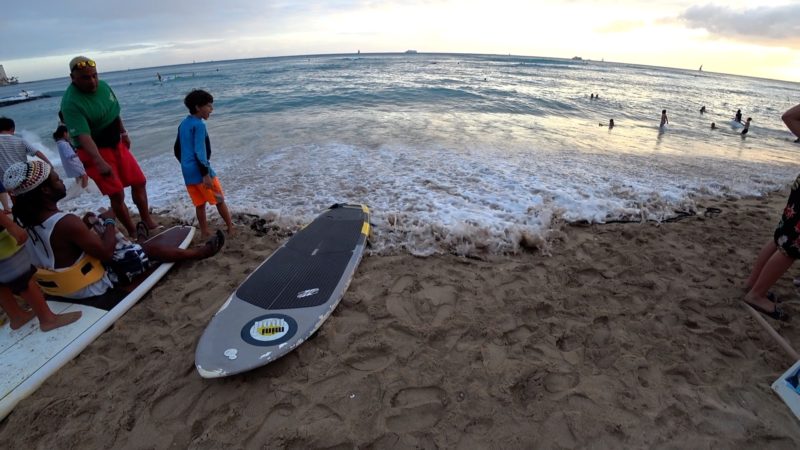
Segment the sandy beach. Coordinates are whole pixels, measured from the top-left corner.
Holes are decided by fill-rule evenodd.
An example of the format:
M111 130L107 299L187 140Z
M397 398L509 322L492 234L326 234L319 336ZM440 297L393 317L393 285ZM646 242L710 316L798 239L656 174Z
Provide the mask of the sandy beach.
M194 369L195 344L210 318L235 287L287 237L270 233L261 237L244 223L217 258L178 266L108 331L16 408L0 425L0 441L5 448L536 448L711 448L797 448L800 444L800 424L769 386L792 362L741 306L742 284L760 247L771 235L788 192L780 192L761 199L698 202L701 208L720 208L719 214L693 216L674 223L564 225L546 249L479 260L448 255L427 257L366 255L340 305L314 338L277 362L246 374L218 380L202 380ZM786 309L798 316L788 325L770 321L786 339L800 347L800 307L789 302ZM799 300L790 276L800 273L797 266L776 285L775 293L785 301Z

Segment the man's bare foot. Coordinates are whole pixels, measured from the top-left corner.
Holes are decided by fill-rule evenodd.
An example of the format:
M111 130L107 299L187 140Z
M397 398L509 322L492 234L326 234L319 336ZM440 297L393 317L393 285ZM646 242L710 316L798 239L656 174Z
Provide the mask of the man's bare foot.
M35 317L35 312L27 310L23 310L24 314L18 318L14 317L10 317L10 325L12 330L17 330L23 326Z
M232 226L232 227L225 228L228 235L228 237L232 237L236 235L236 228Z
M45 332L53 330L72 323L80 319L83 312L77 311L68 313L55 315L55 319L51 321L43 322L40 321L40 326L41 330Z

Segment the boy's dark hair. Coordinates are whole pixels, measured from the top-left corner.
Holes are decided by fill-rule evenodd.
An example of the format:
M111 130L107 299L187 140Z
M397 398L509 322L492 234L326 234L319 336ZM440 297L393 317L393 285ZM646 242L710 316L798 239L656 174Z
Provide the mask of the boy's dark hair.
M59 125L53 134L53 138L56 142L57 141L62 137L63 137L64 133L68 131L67 127L63 125Z
M213 103L213 96L209 93L203 90L197 89L187 94L184 100L184 104L189 110L190 114L194 114L197 112L197 108L209 104Z
M15 129L15 123L11 118L5 117L0 117L0 132L11 131Z

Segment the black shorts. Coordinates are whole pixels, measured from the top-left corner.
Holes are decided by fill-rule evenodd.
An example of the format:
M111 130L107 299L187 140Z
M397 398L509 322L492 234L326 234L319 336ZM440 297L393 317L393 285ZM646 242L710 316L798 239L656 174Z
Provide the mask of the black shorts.
M13 279L9 281L4 282L0 282L0 286L6 287L10 289L14 295L18 295L27 290L31 279L37 270L35 266L31 265L25 272Z
M785 208L780 221L774 233L774 238L776 246L785 254L794 259L800 259L800 176L798 176L794 183Z

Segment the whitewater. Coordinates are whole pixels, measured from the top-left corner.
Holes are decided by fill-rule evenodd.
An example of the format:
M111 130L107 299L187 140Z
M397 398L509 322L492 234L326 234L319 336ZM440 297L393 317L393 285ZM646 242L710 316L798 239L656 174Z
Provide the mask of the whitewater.
M800 101L800 84L697 71L601 62L515 56L422 53L300 56L212 62L104 73L101 57L97 59L100 77L111 85L120 100L133 151L147 176L150 205L155 213L193 222L194 212L171 149L179 123L187 113L181 99L192 89L201 88L215 95L214 112L207 124L214 151L211 161L223 185L230 208L244 228L255 214L286 230L296 229L335 202L366 203L371 209L374 226L373 252L424 255L445 252L471 256L514 253L530 247L544 248L553 231L566 222L660 221L713 204L716 199L758 196L783 188L800 172L799 146L780 120L781 113ZM14 96L22 89L51 97L1 108L0 114L15 119L18 133L39 148L58 166L58 155L51 134L56 129L59 100L69 83L65 60L65 77L0 88L0 97ZM74 196L62 206L73 211L94 210L108 203L95 192ZM730 121L737 109L754 121L745 139ZM670 123L666 131L658 128L661 111L666 108Z

